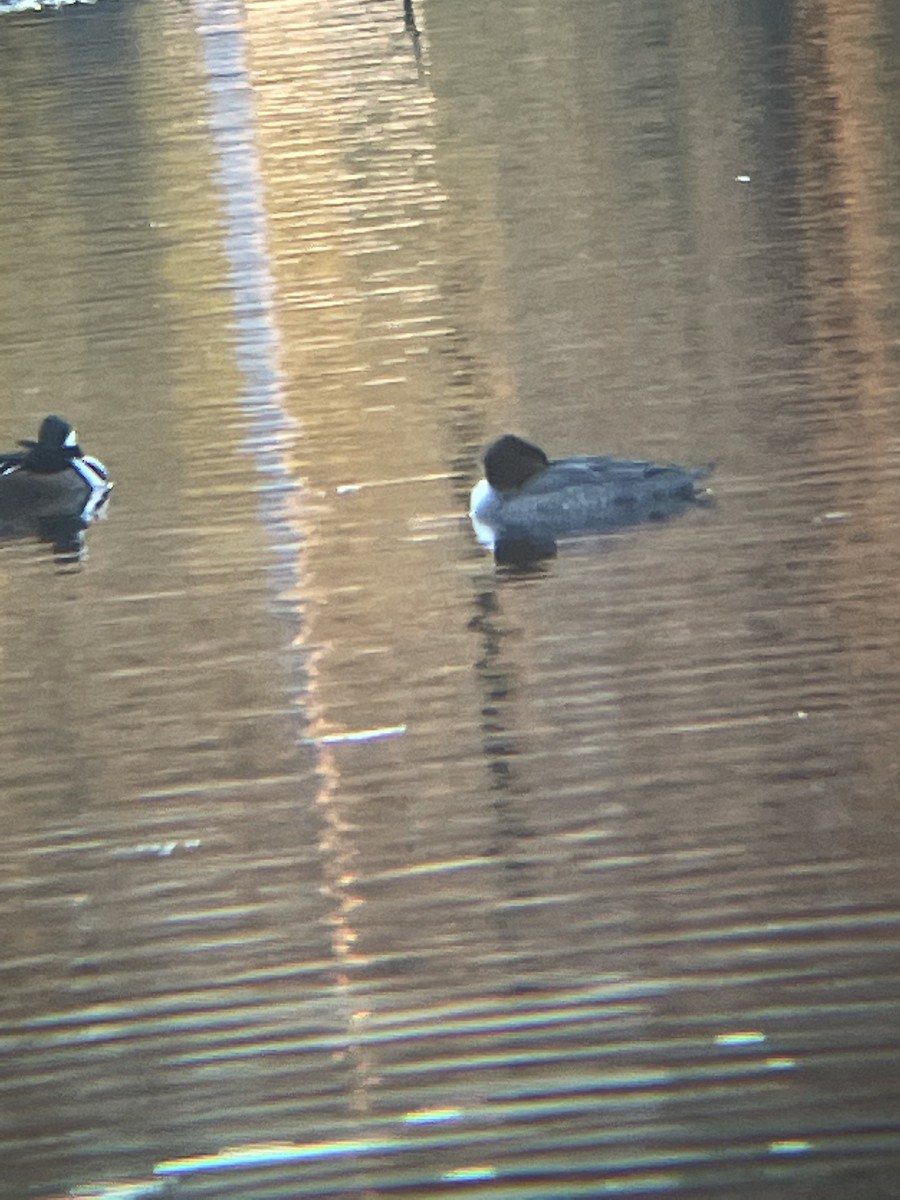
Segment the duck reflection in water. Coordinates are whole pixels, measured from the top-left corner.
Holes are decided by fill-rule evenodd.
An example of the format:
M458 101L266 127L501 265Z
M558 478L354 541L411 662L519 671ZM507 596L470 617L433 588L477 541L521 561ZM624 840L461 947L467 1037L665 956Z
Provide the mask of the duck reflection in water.
M712 464L694 468L604 457L579 456L551 461L540 447L508 433L489 446L483 458L485 476L471 492L470 515L478 541L493 550L497 563L524 566L555 556L559 538L592 533L612 533L640 523L667 520L698 504L709 504L712 498L704 487L697 485L712 472Z
M52 544L55 554L66 559L79 559L83 553L83 531L104 511L112 485L105 467L98 459L85 454L78 444L76 432L65 419L50 414L42 422L37 441L23 440L18 443L24 450L0 454L0 541L33 537Z

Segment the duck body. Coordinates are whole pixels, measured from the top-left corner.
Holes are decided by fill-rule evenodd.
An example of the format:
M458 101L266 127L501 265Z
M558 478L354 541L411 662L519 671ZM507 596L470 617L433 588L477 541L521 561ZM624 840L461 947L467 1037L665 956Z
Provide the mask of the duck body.
M68 517L89 523L105 502L112 487L105 467L95 458L85 455L78 443L75 431L69 423L60 417L48 416L42 423L37 441L25 440L19 443L25 450L0 454L0 531L11 537L45 518Z
M471 493L470 514L480 541L493 546L499 538L534 539L535 543L586 532L608 532L645 521L666 519L704 498L705 491L696 485L712 471L711 465L694 468L609 457L579 456L551 461L540 447L508 433L493 443L484 454L485 477Z

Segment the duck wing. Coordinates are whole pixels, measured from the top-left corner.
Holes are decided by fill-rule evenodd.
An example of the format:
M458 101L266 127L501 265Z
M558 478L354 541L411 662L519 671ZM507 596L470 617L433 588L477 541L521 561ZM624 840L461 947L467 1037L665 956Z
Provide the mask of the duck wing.
M703 478L712 471L712 465L690 468L641 460L629 460L610 457L583 456L551 462L547 469L534 476L523 488L532 494L541 494L571 487L590 487L601 486L619 488L661 486L665 489L692 486L695 481Z
M559 491L569 487L592 486L609 483L621 475L615 468L623 466L623 461L608 457L573 457L560 460L551 461L546 469L537 473L523 485L523 490L533 494L542 494ZM629 466L641 466L650 464L625 464Z
M6 453L0 452L0 474L4 473L14 467L20 466L26 456L22 452L8 452Z

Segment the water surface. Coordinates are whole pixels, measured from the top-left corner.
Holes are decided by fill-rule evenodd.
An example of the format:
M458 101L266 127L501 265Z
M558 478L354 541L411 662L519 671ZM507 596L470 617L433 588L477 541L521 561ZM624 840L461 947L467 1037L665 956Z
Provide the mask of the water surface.
M396 4L111 0L0 20L3 437L31 436L45 411L63 412L117 480L107 519L87 531L88 558L73 572L29 539L0 546L4 842L1 1196L54 1196L101 1181L188 1196L437 1195L552 1197L659 1194L896 1197L897 948L898 480L896 23L890 5L609 4L415 5L416 37ZM668 523L572 542L531 572L500 569L475 541L464 512L483 444L510 427L560 453L607 452L717 464L715 504Z

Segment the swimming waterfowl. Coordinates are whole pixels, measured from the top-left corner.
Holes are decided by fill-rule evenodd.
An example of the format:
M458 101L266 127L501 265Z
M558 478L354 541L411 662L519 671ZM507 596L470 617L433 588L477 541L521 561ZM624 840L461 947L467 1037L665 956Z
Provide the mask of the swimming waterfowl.
M43 517L72 516L89 523L105 502L112 486L105 467L95 458L85 455L78 443L75 429L61 417L50 415L42 421L37 441L25 439L18 443L25 450L0 454L0 520L15 524L39 521Z
M470 516L480 541L495 548L500 539L512 544L529 543L555 546L556 538L575 533L606 532L644 521L670 517L703 498L706 492L696 485L712 471L711 464L697 468L605 457L580 456L551 460L541 448L517 436L508 433L491 444L483 457L485 476L471 492Z

